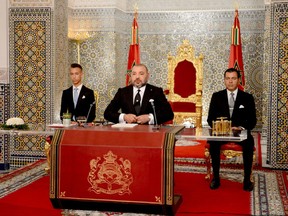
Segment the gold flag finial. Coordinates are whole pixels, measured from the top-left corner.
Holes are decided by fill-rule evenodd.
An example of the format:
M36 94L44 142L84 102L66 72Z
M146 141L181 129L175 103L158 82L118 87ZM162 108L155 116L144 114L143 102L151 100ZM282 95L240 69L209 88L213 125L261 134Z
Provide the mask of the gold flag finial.
M138 5L136 2L134 5L134 16L137 20L138 14Z

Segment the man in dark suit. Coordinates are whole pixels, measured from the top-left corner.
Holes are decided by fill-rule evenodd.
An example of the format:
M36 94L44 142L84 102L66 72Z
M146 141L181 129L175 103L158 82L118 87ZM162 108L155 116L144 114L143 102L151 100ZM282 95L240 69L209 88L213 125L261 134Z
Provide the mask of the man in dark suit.
M212 128L212 121L214 121L219 117L227 117L227 119L232 121L232 130L240 130L247 129L247 139L241 142L237 143L242 146L243 153L244 173L243 189L246 191L252 191L254 186L254 185L250 178L251 174L253 160L254 140L251 134L251 130L255 127L256 123L256 114L254 98L251 94L244 92L237 88L240 82L240 71L234 68L230 68L225 71L224 76L224 81L226 89L213 94L211 99L208 116L207 122ZM210 141L210 152L212 160L213 174L213 178L210 185L210 189L217 189L220 185L219 168L220 170L220 147L223 142L216 141Z
M84 117L86 117L88 122L92 122L95 118L95 109L96 111L94 92L90 89L84 86L82 82L83 74L82 66L79 64L75 63L71 64L71 65L69 74L72 82L72 86L69 88L63 91L62 95L60 116L62 121L62 114L68 112L72 114L71 119L72 121L76 121L79 116ZM88 119L87 117L88 113L89 113Z
M131 85L127 86L123 88L119 88L116 94L113 99L107 107L104 113L104 118L109 121L115 123L127 123L150 124L161 124L173 119L174 118L174 114L171 107L164 94L162 88L147 84L150 75L147 68L144 64L139 64L134 66L133 66L131 74ZM152 103L154 103L155 110L156 116L154 114Z

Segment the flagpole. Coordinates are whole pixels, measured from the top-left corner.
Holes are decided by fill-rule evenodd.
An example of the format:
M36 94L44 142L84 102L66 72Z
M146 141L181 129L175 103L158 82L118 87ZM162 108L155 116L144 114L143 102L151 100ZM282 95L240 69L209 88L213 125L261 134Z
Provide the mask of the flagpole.
M242 44L241 39L240 24L238 11L238 7L237 5L235 10L234 17L234 21L231 30L231 37L230 52L228 68L234 68L240 71L241 75L240 79L240 83L238 87L240 90L244 90L246 88L245 87L244 66L242 54Z
M130 76L132 68L135 64L139 64L140 62L139 40L138 31L138 21L137 23L138 15L138 8L136 3L134 6L134 16L131 29L131 41L129 49L128 58L127 68L126 75L126 86L130 85Z

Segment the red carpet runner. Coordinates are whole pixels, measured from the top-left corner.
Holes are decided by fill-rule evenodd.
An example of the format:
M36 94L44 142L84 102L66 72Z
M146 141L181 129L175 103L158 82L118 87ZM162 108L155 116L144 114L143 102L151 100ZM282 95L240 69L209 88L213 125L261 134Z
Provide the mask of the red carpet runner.
M49 176L45 176L39 179L25 187L22 188L0 199L0 214L4 216L45 216L57 216L61 215L61 210L54 209L49 199Z
M183 202L178 211L177 216L196 214L215 215L220 214L218 215L250 214L250 193L242 191L242 184L233 182L226 180L222 180L220 189L213 191L209 189L209 184L204 179L204 174L181 173L177 172L175 175L175 194L181 194L183 198ZM18 216L23 215L36 216L54 216L61 215L61 210L53 209L49 199L49 176L45 176L27 186L20 189L2 198L0 202L1 215Z
M244 192L242 188L242 171L238 169L222 168L221 187L217 190L210 190L208 182L204 180L205 166L181 165L175 164L175 194L182 194L183 202L179 209L176 216L193 215L235 215L288 215L288 171L275 171L266 169L254 170L253 175L255 183L254 193ZM25 215L34 216L54 216L61 215L61 210L53 209L49 199L49 176L45 173L44 169L47 165L45 160L30 164L22 168L9 173L0 175L0 215L15 216ZM101 213L102 215L123 215L119 213ZM126 216L136 214L122 214ZM96 213L94 211L93 215L100 215Z
M183 173L175 172L175 194L182 194L183 202L177 212L177 216L192 215L209 215L213 216L222 215L250 215L250 193L243 191L241 182L239 183L221 179L221 185L219 189L215 190L210 190L208 182L204 180L204 174Z

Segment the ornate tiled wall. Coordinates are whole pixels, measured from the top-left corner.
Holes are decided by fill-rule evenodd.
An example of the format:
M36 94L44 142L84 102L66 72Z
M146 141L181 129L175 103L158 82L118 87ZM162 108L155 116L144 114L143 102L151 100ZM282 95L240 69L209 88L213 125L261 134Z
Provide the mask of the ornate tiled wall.
M215 12L207 11L199 12L181 12L140 13L138 18L140 42L141 62L147 64L152 75L150 82L165 88L167 80L167 53L176 54L177 47L182 43L183 39L188 39L195 48L197 56L201 53L204 55L204 73L203 94L204 122L206 118L210 99L213 92L224 88L223 81L223 73L228 65L230 42L230 31L234 18L234 11L221 11ZM90 78L85 80L86 84L94 89L99 91L100 95L100 102L98 111L98 115L102 114L110 99L109 94L119 87L124 86L131 25L132 24L133 14L126 14L122 11L111 9L82 9L73 11L73 16L72 23L74 28L85 29L90 33L90 38L81 42L80 48L81 56L81 63L84 67L86 71L86 76ZM243 49L243 53L246 81L246 90L254 95L257 106L258 127L261 127L262 121L262 94L263 56L264 50L263 39L265 12L257 10L258 11L241 11L239 15L241 25ZM77 60L76 42L71 41L70 46L70 63Z
M0 83L0 124L3 124L9 117L8 112L9 114L9 84ZM0 137L0 170L4 170L9 169L10 163L9 158L10 160L9 141L9 136L5 134L1 134ZM5 80L0 80L3 82L5 82ZM4 73L2 74L5 74L4 71L0 71Z
M6 68L0 68L0 124L2 124L6 122L6 121L9 117L9 106L10 102L9 97L10 89L8 77L9 77L8 69ZM10 168L10 159L9 161L10 156L9 145L10 141L9 140L9 136L1 133L0 138L0 170L6 170Z
M9 36L9 57L10 69L9 73L10 83L10 117L20 117L28 124L36 130L49 122L52 111L51 112L53 88L51 89L52 78L51 69L51 27L52 17L50 8L11 8L9 16L9 25L10 29ZM45 137L37 136L10 136L10 163L18 166L45 156L44 151Z
M54 14L53 33L54 38L52 40L53 44L52 45L52 54L53 62L55 62L51 68L52 72L51 73L51 80L53 80L51 84L51 89L53 92L53 102L51 103L53 106L53 116L51 119L52 122L60 122L60 107L62 91L69 85L68 74L69 69L68 58L68 41L67 37L68 33L68 10L67 6L68 4L67 0L62 0L60 1L55 1L54 10L53 9Z
M269 88L270 96L268 100L269 109L267 143L269 148L269 160L273 168L288 168L288 153L287 149L288 137L288 97L287 84L288 86L288 65L287 61L288 55L288 2L284 3L275 3L271 5L271 23L272 23L270 31L271 47L270 51L271 57L271 67L268 68L269 78L270 79Z
M269 123L269 118L271 111L269 102L270 98L270 90L269 85L270 87L271 67L272 64L271 59L272 52L271 47L271 38L270 40L271 32L271 24L272 26L271 17L271 9L270 4L265 6L265 19L264 40L264 60L263 65L264 69L263 76L263 85L262 104L263 102L262 111L262 117L263 121L261 139L261 143L263 146L262 151L266 152L266 163L269 163L270 159L271 146L267 141L267 135L270 122Z
M263 81L262 102L263 103L262 110L262 133L266 135L267 134L268 120L269 113L268 108L269 110L268 101L270 97L269 84L271 73L268 72L271 71L271 52L270 33L270 29L272 24L271 21L271 7L267 5L265 9L265 16L264 35L264 39L263 43L265 52L263 54L264 59L263 66Z
M10 93L11 101L8 116L21 115L27 123L48 123L59 121L60 102L62 90L70 85L68 74L69 64L78 61L78 44L80 53L80 63L84 66L85 76L84 83L89 87L98 91L100 95L97 113L98 118L102 117L105 108L119 87L124 86L131 27L133 18L133 5L137 2L133 0L109 1L101 1L103 5L92 0L68 0L59 1L53 0L11 0L9 21L10 35L10 67L9 71L10 81L7 87L11 89ZM151 83L165 88L167 80L167 53L175 55L178 46L182 43L183 39L188 39L195 48L196 55L204 54L203 111L203 119L205 124L210 98L213 92L224 88L223 81L223 73L228 65L230 41L230 32L234 17L234 9L227 9L228 1L222 0L204 5L194 3L188 6L196 10L184 10L185 0L156 2L152 11L151 0L139 1L140 12L138 17L141 59L149 68L152 76L150 80ZM241 27L243 56L246 81L246 90L254 95L257 107L258 128L267 131L269 149L272 165L282 168L286 166L287 154L284 150L287 139L285 135L287 114L287 85L287 73L285 61L287 51L285 46L287 38L286 9L287 3L273 3L267 0L268 6L261 8L262 0L241 1L239 16ZM11 152L15 163L21 163L16 158L34 159L40 157L44 157L43 142L36 137L30 137L24 141L13 138ZM88 38L77 40L72 36L69 41L66 35L71 35L79 33L84 34L88 33ZM167 9L175 7L180 11ZM0 148L3 142L0 136Z

